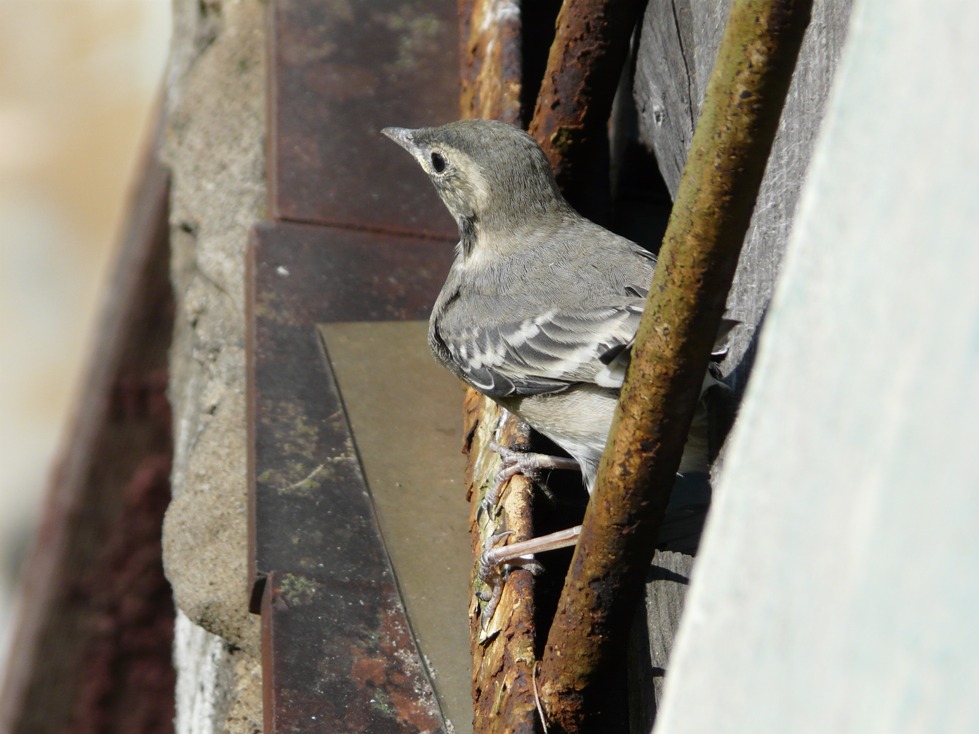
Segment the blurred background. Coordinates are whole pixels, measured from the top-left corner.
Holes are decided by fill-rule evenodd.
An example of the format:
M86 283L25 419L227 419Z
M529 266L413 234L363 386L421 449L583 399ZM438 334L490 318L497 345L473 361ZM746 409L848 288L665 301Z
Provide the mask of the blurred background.
M150 133L157 95L163 77L170 34L171 0L0 0L0 207L0 662L5 656L20 564L36 523L44 488L90 354L90 346L137 162Z

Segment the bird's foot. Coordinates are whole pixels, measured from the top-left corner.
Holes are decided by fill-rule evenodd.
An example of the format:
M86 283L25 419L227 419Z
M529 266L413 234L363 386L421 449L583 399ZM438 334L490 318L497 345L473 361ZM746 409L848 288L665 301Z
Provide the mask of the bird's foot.
M510 547L496 545L515 531L504 531L487 537L484 541L478 574L480 579L489 589L476 593L480 600L486 603L481 616L483 628L487 626L494 613L501 598L505 580L511 570L516 567L523 568L536 575L543 572L544 567L529 554L511 555L501 552Z
M479 576L482 581L490 586L507 574L510 567L526 568L535 574L541 573L544 567L528 553L512 553L508 552L510 548L523 545L523 543L517 543L510 546L498 545L500 541L515 533L512 531L504 531L487 537L484 543L484 549L480 559Z
M581 525L571 528L507 545L498 545L499 541L513 533L513 531L505 531L488 537L484 542L484 549L480 558L479 577L489 587L489 591L481 593L478 598L487 603L482 614L484 628L492 617L501 597L504 582L511 569L517 567L526 569L536 575L543 572L543 566L535 559L533 554L575 545L581 531Z
M503 466L496 476L494 485L486 494L482 502L482 507L490 516L494 516L502 493L503 487L510 478L517 474L521 474L532 477L541 470L567 470L580 471L580 465L572 458L552 456L547 454L526 452L513 450L495 443L490 443L490 449L499 454L503 462Z
M536 574L544 569L532 556L537 553L574 546L581 532L581 525L571 528L507 545L497 545L498 541L513 532L509 531L488 537L484 545L484 550L480 560L480 578L489 584L488 580L501 575L500 568L504 566L527 568Z

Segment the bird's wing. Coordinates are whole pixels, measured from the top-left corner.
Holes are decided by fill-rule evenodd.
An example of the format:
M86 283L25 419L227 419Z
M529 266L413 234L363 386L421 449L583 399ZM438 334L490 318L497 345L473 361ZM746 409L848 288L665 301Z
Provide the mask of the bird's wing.
M519 321L491 324L442 324L438 334L455 365L475 388L492 397L539 394L564 390L573 384L590 383L609 388L621 387L624 371L616 357L634 337L644 304L640 298L623 298L622 302L614 305L575 309L553 309Z

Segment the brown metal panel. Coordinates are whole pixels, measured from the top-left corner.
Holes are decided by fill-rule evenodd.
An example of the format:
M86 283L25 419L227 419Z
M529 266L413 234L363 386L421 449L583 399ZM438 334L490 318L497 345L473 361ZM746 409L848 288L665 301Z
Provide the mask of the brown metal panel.
M170 588L163 574L160 537L164 511L170 495L169 477L172 452L170 408L166 398L167 355L173 328L173 297L169 281L168 210L169 176L157 159L155 141L144 157L88 365L71 422L47 490L43 516L24 573L19 618L15 621L0 693L0 731L15 733L122 731L138 734L165 734L173 731L175 673L171 662L174 612Z
M256 228L250 254L250 397L253 462L253 483L251 579L253 584L273 569L315 574L326 568L337 575L387 574L388 570L339 395L316 330L318 322L425 319L447 273L452 254L450 242L412 239L338 229L283 224ZM257 611L260 589L252 596L252 611Z
M267 732L399 731L444 731L435 697L418 653L381 537L341 397L317 330L317 324L338 321L425 319L449 268L453 249L451 241L399 237L352 230L284 223L256 228L249 254L250 512L252 609L263 613Z
M337 732L368 732L375 734L446 731L417 654L407 654L415 648L396 588L388 579L323 573L312 575L276 571L269 575L262 603L265 702L264 729L270 734L333 734Z
M343 3L278 0L270 4L270 68L268 174L271 216L277 219L455 238L456 226L409 157L395 150L378 132L385 126L420 127L448 122L458 117L458 39L456 0L377 0Z
M317 323L426 319L449 267L457 228L413 162L378 134L384 126L420 127L449 121L458 117L458 36L455 0L382 0L346 3L273 0L270 4L268 185L270 216L281 223L256 228L248 256L250 545L251 607L262 611L266 732L443 731L445 727L416 646L380 534L344 405L317 330Z

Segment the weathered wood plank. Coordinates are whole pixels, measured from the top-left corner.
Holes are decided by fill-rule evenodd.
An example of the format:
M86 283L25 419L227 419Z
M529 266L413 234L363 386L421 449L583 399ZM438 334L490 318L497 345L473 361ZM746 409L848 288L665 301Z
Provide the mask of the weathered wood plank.
M141 734L173 733L175 675L171 657L174 617L169 585L164 577L160 536L163 514L170 495L170 474L173 451L167 395L167 353L173 328L173 295L167 275L170 176L158 159L158 132L143 157L112 276L107 280L103 313L93 335L90 362L46 494L44 514L24 570L22 598L0 687L0 732L126 731Z
M846 32L850 1L817 0L801 51L728 303L731 314L746 325L733 333L728 357L723 367L737 391L743 391L753 362L757 330L768 305L788 238L799 192L807 171L829 87ZM731 2L727 0L650 0L642 24L633 89L641 142L654 151L661 175L672 197L676 192ZM657 553L646 591L646 630L637 625L633 673L630 724L633 732L649 732L661 699L664 676L687 587L686 578L693 564L696 545L682 553ZM668 576L656 571L667 558L677 573ZM641 657L646 648L649 658Z
M731 313L748 327L734 333L725 371L732 373L736 388L743 389L753 359L755 331L767 308L788 236L799 191L807 171L827 94L846 32L851 0L818 0L814 5L812 20L807 31L752 222L729 303ZM634 86L641 140L654 150L663 178L671 194L675 194L731 0L651 0L643 19Z

